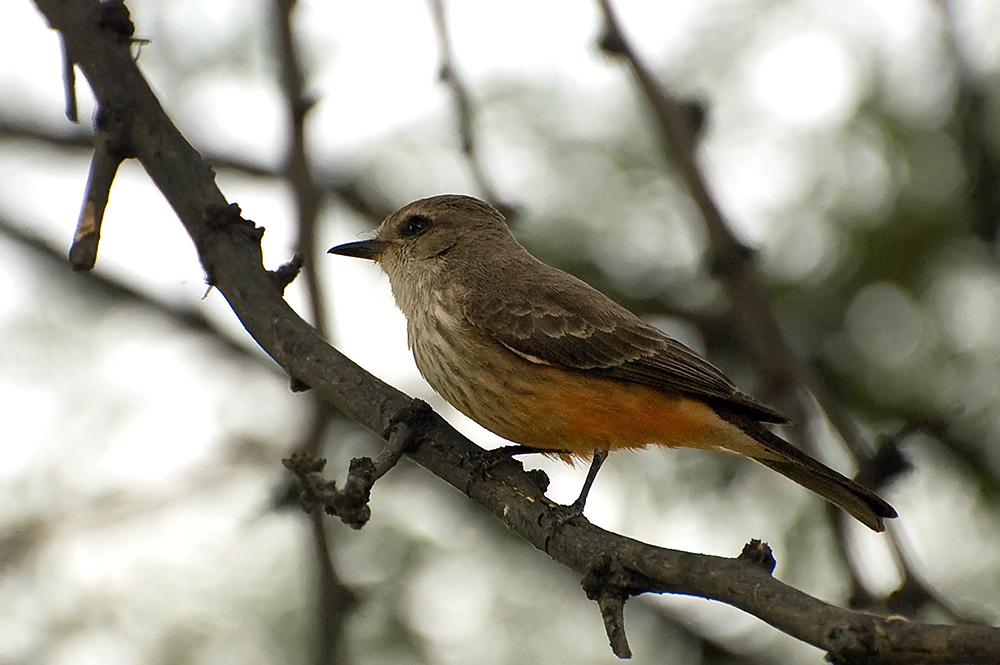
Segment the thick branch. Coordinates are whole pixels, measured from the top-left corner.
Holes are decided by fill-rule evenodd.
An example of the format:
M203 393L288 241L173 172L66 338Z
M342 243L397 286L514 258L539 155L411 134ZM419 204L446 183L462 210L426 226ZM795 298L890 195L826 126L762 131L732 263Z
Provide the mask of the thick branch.
M585 575L609 560L614 562L622 579L643 581L644 587L626 589L631 595L644 591L689 594L725 602L755 615L792 636L828 650L836 662L857 662L862 653L868 663L1000 662L1000 630L975 626L937 626L895 621L840 609L782 584L757 565L745 561L662 549L608 532L581 519L564 522L553 530L542 526L559 522L558 510L514 463L498 465L487 474L475 474L482 451L432 413L421 441L409 453L416 462L456 488L468 487L471 497L517 533L557 561ZM356 421L381 435L411 404L411 399L370 375L333 349L284 302L271 274L263 269L259 229L241 219L235 207L228 207L207 166L166 117L128 52L99 28L100 3L95 0L35 0L52 25L63 33L69 54L87 78L101 106L120 112L130 123L130 144L148 173L175 210L194 241L207 272L253 337L285 370Z

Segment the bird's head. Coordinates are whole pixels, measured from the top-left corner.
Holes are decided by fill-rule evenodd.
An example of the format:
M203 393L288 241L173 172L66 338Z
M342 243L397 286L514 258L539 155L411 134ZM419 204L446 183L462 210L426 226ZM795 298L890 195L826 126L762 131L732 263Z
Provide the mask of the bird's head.
M376 231L374 238L340 245L330 249L329 253L372 260L378 263L389 276L391 281L396 277L417 277L429 273L439 273L445 265L458 260L474 264L488 257L490 253L511 244L517 246L507 227L502 215L490 205L472 197L460 195L441 195L412 202L387 217Z

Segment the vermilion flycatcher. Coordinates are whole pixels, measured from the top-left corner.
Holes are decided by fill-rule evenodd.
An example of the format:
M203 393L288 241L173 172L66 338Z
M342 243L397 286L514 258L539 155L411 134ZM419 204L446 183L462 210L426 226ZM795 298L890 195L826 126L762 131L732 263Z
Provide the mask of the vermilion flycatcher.
M431 386L460 411L493 432L525 448L570 457L594 457L590 473L575 507L582 509L589 487L608 451L652 444L728 451L754 459L832 502L875 531L884 531L883 518L897 517L895 510L877 495L810 457L772 433L763 423L787 423L787 418L740 392L720 370L577 278L538 261L513 238L501 214L486 203L467 196L445 195L415 201L386 218L373 239L340 245L329 252L377 261L389 279L395 300L408 322L408 342L419 370Z

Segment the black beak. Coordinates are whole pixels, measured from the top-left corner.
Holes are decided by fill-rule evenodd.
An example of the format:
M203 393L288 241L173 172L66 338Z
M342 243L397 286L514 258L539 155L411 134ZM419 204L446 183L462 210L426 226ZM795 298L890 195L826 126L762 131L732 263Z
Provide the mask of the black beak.
M339 245L328 250L328 253L372 260L378 260L384 251L388 248L390 243L381 240L373 239L358 241Z

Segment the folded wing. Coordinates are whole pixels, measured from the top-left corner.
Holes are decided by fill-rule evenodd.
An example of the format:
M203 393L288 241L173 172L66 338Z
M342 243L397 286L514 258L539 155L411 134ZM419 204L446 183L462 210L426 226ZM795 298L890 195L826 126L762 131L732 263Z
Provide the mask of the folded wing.
M735 409L761 422L786 423L787 418L740 392L722 372L682 344L670 338L580 280L540 263L545 269L540 278L533 272L529 292L498 291L488 298L478 298L465 304L466 319L474 328L530 361L569 369L601 372L611 379L635 383L702 399L710 404Z

